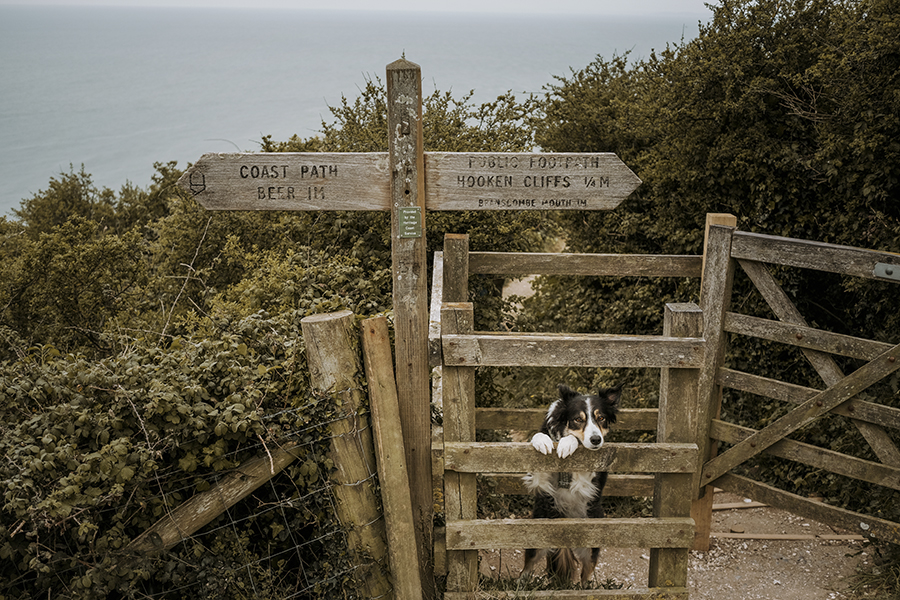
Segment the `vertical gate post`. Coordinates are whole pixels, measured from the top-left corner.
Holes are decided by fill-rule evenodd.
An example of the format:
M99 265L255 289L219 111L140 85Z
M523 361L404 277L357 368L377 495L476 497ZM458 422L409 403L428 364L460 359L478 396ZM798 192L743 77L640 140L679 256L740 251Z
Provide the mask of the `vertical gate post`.
M419 548L423 597L429 599L434 596L431 449L430 381L428 358L428 323L427 270L425 227L425 191L422 116L421 68L413 63L402 59L387 65L387 97L389 156L391 179L391 214L393 297L396 375L401 424L405 441L417 542Z
M666 368L661 370L661 382L657 439L658 443L692 443L695 438L697 398L699 368ZM681 474L656 474L652 516L660 518L689 516L691 508L693 473ZM687 587L688 548L656 548L650 550L649 587ZM699 337L702 327L702 313L695 303L666 304L663 335L674 337Z
M442 373L444 415L443 428L444 442L475 442L475 367L445 366ZM477 502L476 477L474 473L460 473L445 470L444 485L444 503L447 522L475 519ZM474 592L477 582L478 550L447 551L447 566L448 572L446 586L448 592ZM473 307L471 303L444 303L441 316L442 334L464 334L472 332L474 326Z
M730 259L732 235L737 220L732 214L708 214L704 247L700 305L703 311L703 333L707 346L704 363L701 369L699 389L697 398L698 406L697 435L696 442L699 448L701 465L715 455L717 449L708 436L711 419L718 417L721 405L721 388L716 382L717 371L723 360L725 339L723 332L723 320L730 303L734 270L734 262ZM713 494L711 488L705 487L708 482L700 481L700 469L694 478L694 498L691 515L695 522L695 539L693 550L708 552L712 515Z
M465 234L448 234L444 238L444 265L443 302L468 302L469 253L469 236Z
M361 596L367 598L380 598L391 594L391 585L385 568L388 558L383 520L375 490L375 459L371 428L364 413L359 410L362 403L363 393L359 387L362 371L355 343L353 312L346 310L333 313L308 316L300 321L306 348L311 387L318 393L329 395L346 416L331 425L332 439L332 457L336 472L332 475L338 520L347 531L349 550L356 565L365 567L357 570L356 578L361 590Z

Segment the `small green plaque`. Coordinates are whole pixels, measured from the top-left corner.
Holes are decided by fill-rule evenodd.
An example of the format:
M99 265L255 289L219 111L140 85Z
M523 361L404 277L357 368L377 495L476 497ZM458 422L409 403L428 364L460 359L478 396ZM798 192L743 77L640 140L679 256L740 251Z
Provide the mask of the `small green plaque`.
M418 238L422 237L422 216L420 207L400 207L398 210L399 226L399 238Z

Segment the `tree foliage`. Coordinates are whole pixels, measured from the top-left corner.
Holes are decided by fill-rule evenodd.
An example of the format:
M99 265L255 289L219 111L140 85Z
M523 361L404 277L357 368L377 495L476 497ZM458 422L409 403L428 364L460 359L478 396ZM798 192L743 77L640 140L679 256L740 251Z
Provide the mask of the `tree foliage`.
M700 254L706 212L728 212L737 216L739 229L895 252L900 248L900 6L896 1L846 2L819 0L723 0L695 39L664 50L631 65L625 56L597 60L554 83L544 103L535 141L549 151L615 151L644 181L638 191L611 213L562 216L567 240L572 251L668 254ZM544 278L523 326L555 330L660 333L664 302L698 300L698 282L687 280L630 280ZM810 324L827 330L896 343L900 335L896 285L783 267L773 273ZM783 487L805 493L815 490L839 504L900 517L896 499L860 491L857 483L781 463L765 474ZM823 386L801 355L785 346L736 338L729 353L730 366L777 379L819 388ZM803 439L873 458L857 431L827 419L799 434ZM779 402L735 395L725 400L726 417L755 428L785 411ZM742 312L771 318L771 313L747 279L738 274L732 302ZM897 377L868 392L870 398L884 404L899 406ZM649 376L632 374L636 396L651 404L655 395ZM860 366L855 360L839 361L846 373Z

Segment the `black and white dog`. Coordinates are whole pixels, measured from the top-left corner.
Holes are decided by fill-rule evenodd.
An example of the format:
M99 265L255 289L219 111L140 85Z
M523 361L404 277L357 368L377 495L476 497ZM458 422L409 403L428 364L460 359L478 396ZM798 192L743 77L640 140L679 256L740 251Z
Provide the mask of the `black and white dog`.
M534 448L545 455L552 453L555 441L557 456L567 458L581 445L590 450L598 450L604 443L611 423L615 423L622 388L601 388L596 395L581 395L562 383L558 387L560 397L549 408L540 432L533 436L531 443ZM601 505L602 492L607 480L607 472L577 472L573 473L530 473L524 477L525 486L535 495L532 518L602 518L605 514ZM591 578L599 556L599 548L561 549L526 549L523 575L529 575L540 560L546 555L548 574L566 581L573 580L577 561L581 566L581 583L587 583Z

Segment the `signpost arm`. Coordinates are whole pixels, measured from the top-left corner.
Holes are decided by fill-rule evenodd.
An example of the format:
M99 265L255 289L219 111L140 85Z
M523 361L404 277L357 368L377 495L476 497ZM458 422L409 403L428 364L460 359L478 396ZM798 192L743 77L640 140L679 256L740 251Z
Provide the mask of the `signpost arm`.
M425 192L422 117L421 68L414 63L401 59L387 66L389 161L391 176L391 221L396 374L401 424L405 440L417 541L424 598L434 598L432 508L430 389L427 340L428 324L427 270L425 228Z

